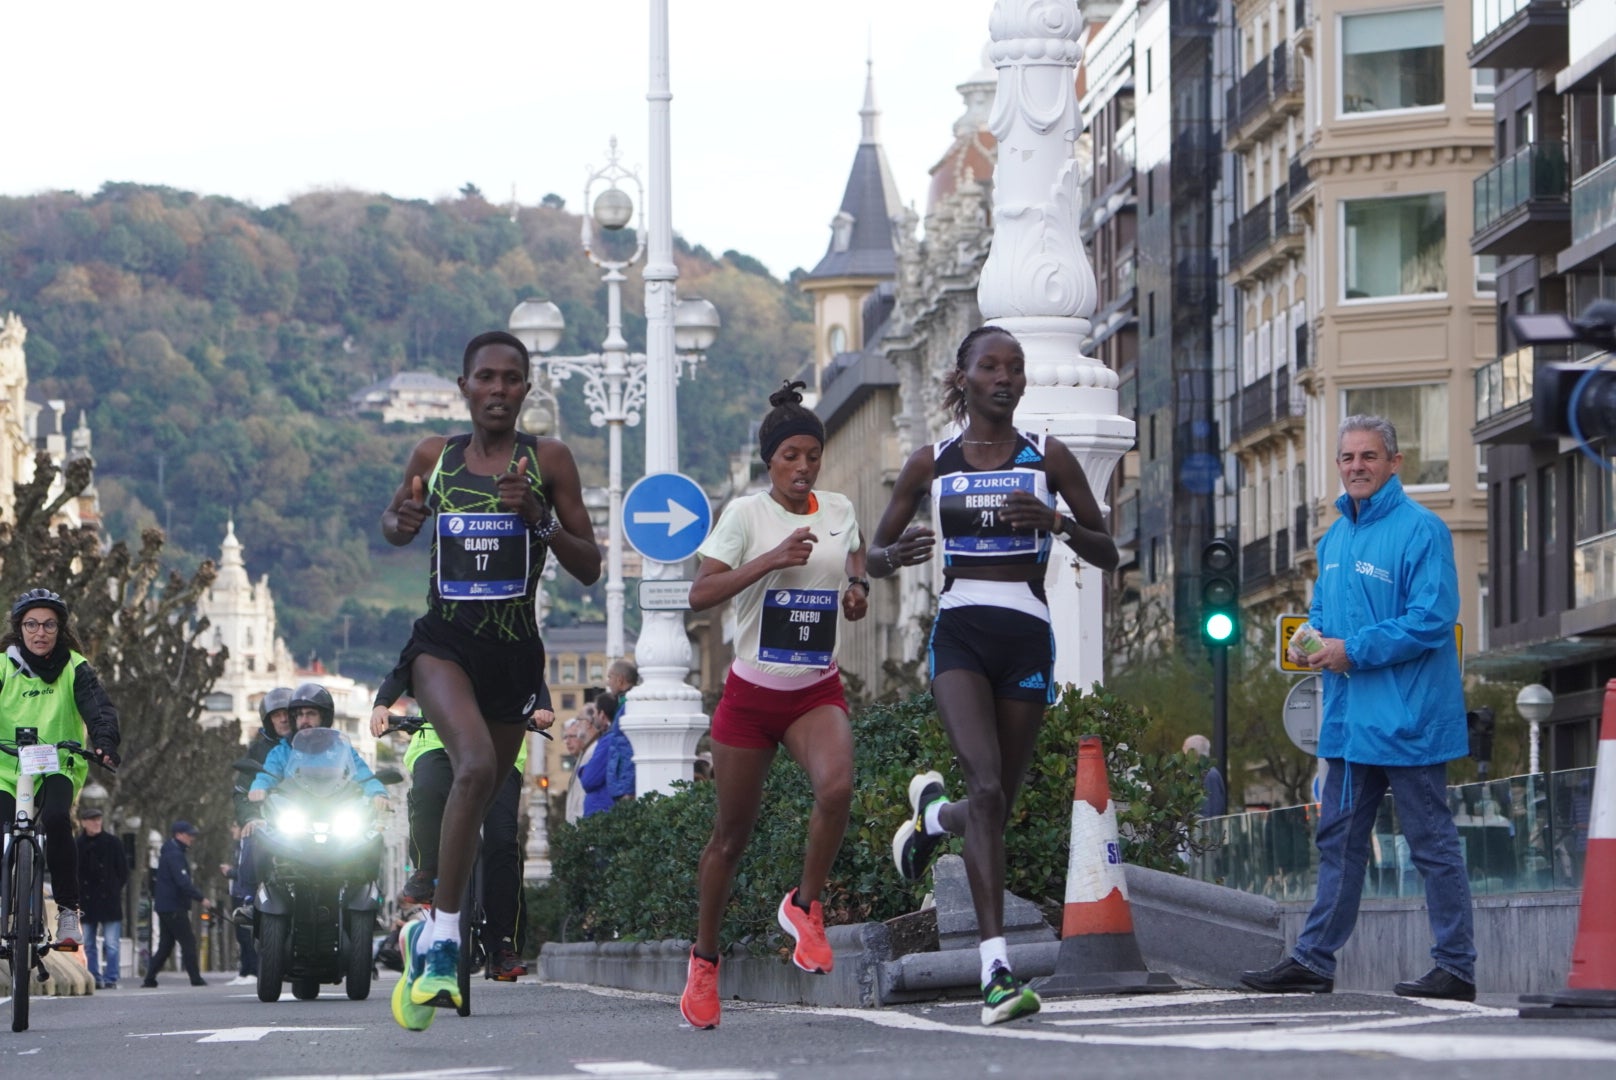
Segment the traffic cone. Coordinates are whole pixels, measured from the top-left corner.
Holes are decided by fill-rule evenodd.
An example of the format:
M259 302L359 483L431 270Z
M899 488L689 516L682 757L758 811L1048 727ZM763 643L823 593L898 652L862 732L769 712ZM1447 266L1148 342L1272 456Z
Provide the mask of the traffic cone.
M1174 978L1147 970L1136 940L1129 904L1114 805L1110 798L1102 739L1087 735L1080 740L1075 779L1070 847L1061 940L1053 975L1035 980L1032 988L1041 995L1159 992L1180 989Z
M1566 989L1550 995L1522 995L1519 1015L1528 1018L1616 1018L1616 679L1606 685L1582 885L1579 922Z

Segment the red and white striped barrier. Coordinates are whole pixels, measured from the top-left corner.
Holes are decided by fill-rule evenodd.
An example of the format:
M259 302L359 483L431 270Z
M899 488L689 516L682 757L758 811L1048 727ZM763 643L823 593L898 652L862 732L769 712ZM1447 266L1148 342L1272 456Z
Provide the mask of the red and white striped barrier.
M1616 680L1609 681L1605 691L1584 868L1578 929L1566 989L1555 994L1522 996L1520 1016L1536 1018L1616 1018Z
M1134 934L1114 805L1111 801L1101 738L1087 735L1080 740L1075 777L1070 846L1061 938L1054 974L1034 981L1033 989L1041 995L1097 993L1159 992L1180 989L1172 977L1147 970Z

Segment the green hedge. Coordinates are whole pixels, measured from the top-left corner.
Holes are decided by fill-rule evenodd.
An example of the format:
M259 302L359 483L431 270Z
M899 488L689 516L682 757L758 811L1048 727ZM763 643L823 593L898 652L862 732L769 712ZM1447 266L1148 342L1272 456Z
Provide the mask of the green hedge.
M1111 789L1129 862L1169 871L1181 870L1178 854L1188 842L1190 824L1202 797L1200 759L1177 754L1138 754L1149 720L1144 714L1097 687L1088 695L1069 687L1048 713L1029 775L1014 812L1007 840L1007 885L1015 893L1037 900L1063 901L1077 742L1085 734L1104 738ZM653 794L556 830L551 838L554 873L541 937L648 940L693 937L697 918L697 860L711 833L715 788L707 783L683 787L673 796ZM917 769L934 767L944 774L952 797L966 794L929 694L896 703L867 706L854 716L855 789L848 831L824 898L827 924L882 920L917 909L931 882L904 883L890 861L890 838L908 814L906 787ZM805 774L782 752L768 777L759 823L738 872L721 937L762 950L777 946L775 912L780 897L798 882L812 796Z

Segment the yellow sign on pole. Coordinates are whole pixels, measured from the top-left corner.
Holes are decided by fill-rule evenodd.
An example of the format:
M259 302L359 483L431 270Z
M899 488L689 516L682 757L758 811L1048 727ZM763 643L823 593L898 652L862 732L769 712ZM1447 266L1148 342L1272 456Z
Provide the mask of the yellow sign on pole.
M1302 664L1293 663L1287 656L1289 641L1299 627L1308 621L1307 614L1285 614L1275 617L1275 666L1279 672L1289 674L1315 674L1314 669ZM1455 636L1461 676L1463 672L1464 662L1463 627L1462 623L1455 623Z

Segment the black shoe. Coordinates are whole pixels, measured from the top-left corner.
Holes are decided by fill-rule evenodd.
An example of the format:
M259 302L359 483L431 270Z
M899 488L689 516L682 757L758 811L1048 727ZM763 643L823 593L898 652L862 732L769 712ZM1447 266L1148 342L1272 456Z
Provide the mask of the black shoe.
M1321 976L1293 960L1288 958L1268 969L1242 972L1240 982L1248 988L1267 993L1331 993L1333 989L1333 979Z
M435 876L418 870L412 873L398 897L399 904L407 906L430 906L434 903L435 889Z
M1453 1000L1473 1002L1476 996L1475 984L1466 981L1439 967L1434 967L1418 980L1397 982L1393 990L1398 996Z
M190 985L194 987L201 986L207 986L208 984L204 978L194 978L190 980Z
M156 980L148 978L142 982L141 986L144 988L157 988L158 984Z

